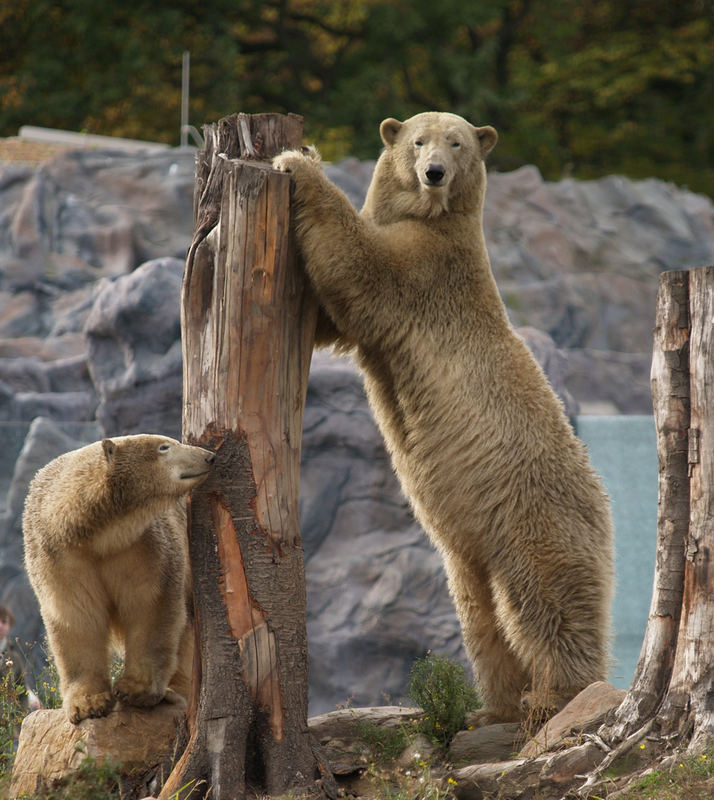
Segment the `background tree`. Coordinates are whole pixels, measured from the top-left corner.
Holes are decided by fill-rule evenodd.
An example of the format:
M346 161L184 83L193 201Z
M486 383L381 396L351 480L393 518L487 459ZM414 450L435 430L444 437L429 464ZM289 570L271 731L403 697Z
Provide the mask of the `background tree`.
M482 0L478 4L427 0L219 0L203 8L188 0L131 0L123 4L98 4L85 0L0 0L0 135L14 135L24 123L178 143L181 53L188 48L192 54L191 117L194 123L216 120L240 108L246 112L293 111L305 116L307 139L316 140L327 157L375 157L379 148L378 123L386 116L404 117L426 109L451 110L478 122L496 124L502 137L491 164L503 170L534 162L549 180L568 174L586 178L619 172L634 177L657 176L711 194L714 183L714 5L707 0L673 3L668 0Z

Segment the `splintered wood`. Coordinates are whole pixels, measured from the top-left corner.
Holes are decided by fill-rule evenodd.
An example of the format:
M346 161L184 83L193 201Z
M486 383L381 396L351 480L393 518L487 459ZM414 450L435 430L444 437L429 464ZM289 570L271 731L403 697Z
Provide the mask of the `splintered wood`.
M272 169L268 160L283 149L301 146L302 120L294 115L236 115L204 129L205 146L197 155L194 238L188 254L182 294L182 337L184 364L183 439L215 450L216 460L210 479L190 498L190 544L198 637L193 686L187 716L186 747L160 795L196 798L196 786L216 800L243 798L249 788L269 796L313 784L320 770L307 733L307 655L304 568L299 526L298 492L302 421L318 306L296 258L290 231L290 177Z
M652 369L652 390L659 459L659 482L657 560L649 619L633 683L614 720L603 733L610 742L626 741L646 726L666 737L674 737L697 753L714 737L714 706L711 687L714 680L714 569L711 562L714 551L714 266L685 271L668 271L660 276L654 337Z

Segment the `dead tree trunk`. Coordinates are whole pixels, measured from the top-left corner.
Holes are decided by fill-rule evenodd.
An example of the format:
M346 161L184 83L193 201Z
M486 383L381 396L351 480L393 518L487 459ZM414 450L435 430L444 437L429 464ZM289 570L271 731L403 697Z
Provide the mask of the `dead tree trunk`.
M580 791L589 787L612 762L648 732L696 752L703 750L714 737L714 468L714 266L684 272L674 271L661 274L657 304L652 371L652 388L659 457L659 493L657 557L653 596L643 646L632 686L617 711L615 721L600 731L601 738L616 746Z
M586 798L611 765L648 736L664 744L700 754L714 739L714 570L712 563L714 544L714 266L687 271L671 271L660 275L652 367L652 391L658 445L659 475L657 558L649 619L633 683L611 723L598 730L600 741L608 745L608 752L576 792Z
M689 494L690 498L689 529L684 556L684 578L681 612L672 675L665 700L659 714L659 721L664 729L689 740L689 749L700 753L714 738L714 266L690 271L689 283L690 349L689 361L691 408L688 454L690 479Z
M689 332L689 272L673 271L661 274L655 320L651 382L659 466L658 489L658 523L656 565L648 625L632 685L618 712L618 718L609 733L610 738L621 741L640 727L659 707L671 677L681 610L684 569L684 550L689 528L688 435L690 419Z
M192 694L187 715L187 746L161 792L164 799L179 791L179 798L210 796L211 800L236 800L253 791L269 796L315 783L320 768L307 731L307 659L304 569L298 517L298 487L302 421L317 305L297 265L290 237L290 177L272 170L265 160L285 148L301 145L302 119L293 115L236 115L204 129L206 144L196 159L195 230L183 281L182 318L184 373L183 440L216 450L216 463L212 477L193 494L190 505L190 543L197 624L197 646Z

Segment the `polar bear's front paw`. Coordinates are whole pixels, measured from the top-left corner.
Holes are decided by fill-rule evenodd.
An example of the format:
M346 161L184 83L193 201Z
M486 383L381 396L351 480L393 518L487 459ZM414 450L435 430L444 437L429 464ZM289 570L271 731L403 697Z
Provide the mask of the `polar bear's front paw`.
M115 703L115 699L109 690L97 692L87 692L81 686L67 692L64 702L64 707L70 721L76 724L87 718L105 717L112 709Z
M321 160L320 155L314 146L304 147L299 150L287 150L273 158L272 167L278 171L289 173L294 172L302 166L309 164L319 164Z
M138 707L153 707L163 700L166 692L166 689L147 681L124 675L114 682L113 691L115 697L125 704Z

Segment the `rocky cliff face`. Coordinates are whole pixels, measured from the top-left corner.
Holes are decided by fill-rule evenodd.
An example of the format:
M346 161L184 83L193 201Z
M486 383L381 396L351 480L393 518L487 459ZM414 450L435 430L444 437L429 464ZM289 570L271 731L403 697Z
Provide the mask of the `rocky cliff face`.
M148 156L92 151L66 153L35 169L0 164L0 462L0 506L0 602L11 604L18 618L17 635L32 642L42 634L35 603L23 573L20 517L25 490L33 472L59 453L104 435L156 431L180 438L181 380L179 301L183 260L192 230L193 152L181 149ZM714 261L714 207L709 200L656 180L636 182L617 177L590 182L544 183L534 167L489 176L485 218L486 236L496 276L510 313L570 410L649 413L649 352L658 273L664 269L698 266ZM365 401L359 375L349 360L318 352L313 359L304 428L301 507L308 585L308 629L311 658L311 713L319 713L351 698L357 705L400 699L410 664L429 649L462 658L459 633L439 560L412 518L397 485ZM327 170L359 206L374 165L348 160Z

